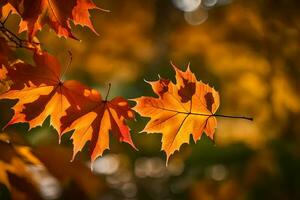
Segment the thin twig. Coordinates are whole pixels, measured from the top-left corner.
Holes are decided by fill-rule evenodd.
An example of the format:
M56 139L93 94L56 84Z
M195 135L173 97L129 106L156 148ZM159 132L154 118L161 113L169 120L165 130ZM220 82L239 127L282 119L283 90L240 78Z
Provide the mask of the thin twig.
M6 17L3 22L3 24L5 24L9 16L11 15L12 11L13 10L11 10Z
M63 77L70 67L72 63L73 59L73 56L71 51L69 50L68 49L68 54L70 59L68 64L61 76L61 79Z
M0 33L8 40L14 43L15 44L15 48L22 48L31 49L29 50L35 49L34 45L39 45L40 43L32 41L25 40L20 38L15 34L7 28L6 28L5 24L7 20L11 13L10 11L9 13L6 17L3 22L1 20L0 23Z

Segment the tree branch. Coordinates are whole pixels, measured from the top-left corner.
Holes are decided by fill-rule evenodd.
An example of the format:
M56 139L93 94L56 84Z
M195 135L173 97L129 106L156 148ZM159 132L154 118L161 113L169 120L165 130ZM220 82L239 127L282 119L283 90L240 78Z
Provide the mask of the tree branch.
M15 44L15 48L23 48L33 50L37 49L37 46L41 44L40 43L26 40L20 38L14 33L8 29L5 25L6 22L11 13L11 11L3 21L0 21L0 32L5 38L7 40Z

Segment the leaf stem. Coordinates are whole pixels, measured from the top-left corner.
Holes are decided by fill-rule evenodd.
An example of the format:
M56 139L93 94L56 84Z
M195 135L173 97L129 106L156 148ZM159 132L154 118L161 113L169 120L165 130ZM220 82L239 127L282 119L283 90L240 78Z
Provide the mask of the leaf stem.
M73 57L72 53L69 49L68 51L68 54L70 59L68 64L61 76L61 79L63 77L68 70L72 63Z
M253 118L251 117L237 116L224 115L220 114L213 114L212 116L220 117L227 118L235 118L248 120L253 121Z
M109 83L108 86L107 95L106 93L105 101L107 101L110 91L111 87L111 83Z

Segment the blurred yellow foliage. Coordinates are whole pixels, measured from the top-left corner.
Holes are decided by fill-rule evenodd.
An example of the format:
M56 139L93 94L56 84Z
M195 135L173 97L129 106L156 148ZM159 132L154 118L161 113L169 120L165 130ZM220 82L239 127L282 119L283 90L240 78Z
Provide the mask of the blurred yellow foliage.
M183 59L193 56L203 59L204 66L198 66L199 71L203 71L206 65L206 71L210 72L219 80L221 100L222 104L221 112L234 114L245 113L254 117L254 124L242 122L244 121L220 120L219 128L217 134L217 139L218 143L227 143L231 141L242 141L256 147L273 137L279 134L289 118L289 113L299 113L300 103L300 97L295 87L295 81L290 80L290 74L288 70L290 63L290 57L300 53L299 40L299 32L295 27L293 28L281 23L281 19L271 16L267 19L260 11L261 4L239 1L237 1L211 18L205 23L200 26L194 27L181 26L171 37L170 44L173 52L172 57ZM300 65L299 59L293 61ZM274 123L274 119L280 121L279 123ZM204 76L206 74L200 74L200 78ZM282 34L282 38L277 37Z

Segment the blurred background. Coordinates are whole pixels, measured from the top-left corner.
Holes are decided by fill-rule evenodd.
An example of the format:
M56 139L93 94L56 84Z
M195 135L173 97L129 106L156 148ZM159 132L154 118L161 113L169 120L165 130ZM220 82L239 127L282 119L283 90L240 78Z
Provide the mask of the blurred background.
M283 200L300 199L300 57L300 2L296 0L283 1L267 0L246 1L242 0L158 0L140 1L94 0L98 6L112 12L91 11L93 24L100 36L85 28L73 25L72 31L81 41L58 38L54 32L45 27L38 35L43 48L59 58L62 66L66 67L70 59L68 49L73 53L73 62L64 79L77 79L105 94L109 83L112 83L110 97L123 96L128 99L143 96L153 96L150 86L143 80L157 80L159 75L174 80L174 72L170 64L170 60L182 69L190 64L198 79L214 87L220 93L221 103L218 114L250 116L254 118L253 122L243 120L219 118L214 143L205 136L195 144L185 145L170 158L169 166L165 165L165 154L160 151L161 135L140 133L148 119L136 115L136 122L130 122L133 140L139 151L135 151L127 144L118 142L111 136L111 150L105 152L104 156L97 159L91 173L87 146L74 163L70 163L72 147L69 134L63 136L62 144L58 145L57 133L50 127L48 122L43 126L27 132L27 124L19 124L5 130L0 139L11 143L1 142L0 168L8 155L17 155L16 163L24 165L29 176L22 179L12 174L8 176L12 188L7 189L4 185L0 187L0 199L94 199L113 200L117 199L136 200L177 200L182 199L203 200L266 199L278 199ZM10 107L14 102L0 101L0 127L3 127L12 115ZM18 49L14 56L32 63L31 55L26 50ZM8 20L9 28L17 33L19 17L13 15Z

